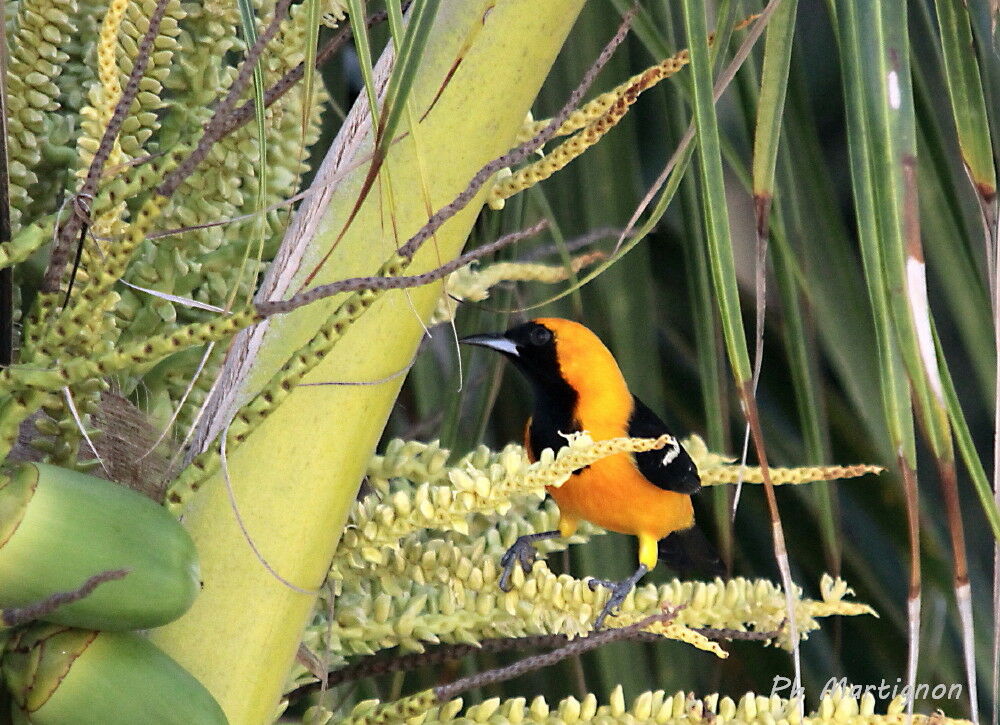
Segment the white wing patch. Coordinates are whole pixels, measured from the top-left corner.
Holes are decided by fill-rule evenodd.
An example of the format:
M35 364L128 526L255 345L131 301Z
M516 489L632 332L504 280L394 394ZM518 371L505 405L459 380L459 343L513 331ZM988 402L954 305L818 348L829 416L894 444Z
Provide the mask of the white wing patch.
M680 444L675 438L667 449L667 451L662 460L662 466L668 466L676 459L680 452Z

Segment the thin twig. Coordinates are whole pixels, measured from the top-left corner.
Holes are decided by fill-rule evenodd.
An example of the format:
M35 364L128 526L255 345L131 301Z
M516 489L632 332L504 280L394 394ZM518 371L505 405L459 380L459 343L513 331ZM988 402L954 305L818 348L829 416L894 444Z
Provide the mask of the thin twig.
M111 473L105 464L99 452L90 436L75 404L70 387L67 386L62 389L70 413L76 424L78 429L88 446L109 480L113 478Z
M326 688L333 687L344 683L396 672L415 670L462 658L472 654L491 653L558 647L571 642L565 634L548 634L519 637L497 638L482 640L479 645L467 644L445 644L427 648L424 652L393 656L382 654L368 655L349 665L329 672L326 677ZM764 632L748 631L724 628L691 628L712 641L764 641L777 639L782 633L782 628ZM610 631L622 632L625 639L638 642L658 642L663 640L662 635L640 629L626 627ZM319 691L323 686L323 682L313 682L302 685L286 694L288 701L293 702Z
M201 376L217 343L213 341L208 343L196 368L181 397L174 406L171 416L164 426L158 437L137 460L142 461L155 451L169 434L183 408Z
M256 309L263 316L286 313L312 302L344 292L364 290L382 290L411 288L425 285L438 280L473 261L493 253L503 248L540 232L548 227L548 220L541 220L531 227L506 235L491 243L482 246L432 270L418 275L393 277L375 276L351 278L315 287L299 293L286 300L260 301L256 303Z
M565 250L568 254L590 246L602 240L620 235L622 229L611 227L603 227L586 233L580 236L567 241L561 245L554 244L540 247L519 258L519 262L530 262L539 261L550 255Z
M556 634L518 637L486 639L477 645L467 644L447 644L429 648L423 652L392 656L377 654L364 657L352 664L329 672L327 679L327 688L348 682L391 673L418 669L462 658L474 653L492 653L562 646L569 641L566 635ZM320 690L322 682L313 682L302 685L288 693L286 697L292 702ZM636 639L648 637L652 639L660 636L647 632L638 632L632 637Z
M377 379L362 381L329 381L306 383L299 383L299 387L324 386L376 386L381 385L396 379L409 372L416 362L416 357L414 357L409 364L393 373Z
M450 700L467 690L479 688L508 680L526 673L552 665L568 657L582 654L609 643L630 638L636 632L654 623L672 621L682 607L666 607L663 612L652 615L630 626L596 632L588 636L575 639L568 644L550 652L525 658L508 666L501 667L475 674L435 688L435 693L439 701L445 702Z
M297 593L315 597L320 593L318 589L308 589L295 584L280 574L266 559L248 530L236 501L235 494L229 474L228 463L226 451L226 444L228 437L228 426L221 437L220 446L220 462L225 488L231 509L244 539L259 562L272 577L287 588Z
M99 573L89 578L77 589L51 595L36 603L20 607L0 610L0 625L7 627L14 627L51 614L60 607L79 601L88 596L101 584L112 581L122 579L129 573L130 569L117 569Z
M561 652L569 642L575 645L590 643L581 653L610 641L628 640L653 642L663 640L662 635L646 631L642 628L655 621L667 621L675 616L677 609L672 612L657 614L643 621L630 626L608 630L571 640L564 634L533 635L521 637L495 638L481 641L478 645L468 644L448 644L430 648L422 652L396 656L376 655L367 656L350 665L330 672L327 678L327 688L348 682L391 673L409 671L463 658L471 654L504 652L543 648L561 648L542 656ZM300 686L285 695L291 703L317 691L322 687L319 681ZM570 655L562 654L556 661Z
M801 685L801 667L798 624L795 619L794 584L791 574L788 556L781 519L770 471L760 420L757 401L752 388L752 381L744 381L738 392L741 403L755 447L765 490L765 495L771 526L772 539L775 559L778 567L784 592L787 623L791 645L794 674L794 691L798 692ZM802 709L801 697L798 702L798 711ZM741 464L741 474L744 468Z
M713 641L765 641L777 639L783 632L787 620L783 620L782 624L778 629L769 631L750 631L727 628L690 628L694 631Z
M74 285L74 282L80 266L85 242L90 224L84 223L81 229L79 239L77 243L76 250L67 288L61 308L65 309L70 300ZM75 208L84 211L89 218L90 213L89 206L84 206L81 196L77 198Z
M993 485L994 503L1000 508L1000 289L995 282L1000 269L996 266L1000 261L1000 223L994 224L992 244L987 239L987 248L993 248L991 275L994 280L991 291L993 331L994 335L995 369L993 450ZM1000 540L994 540L993 549L993 587L992 596L994 623L992 650L992 683L993 703L991 707L993 724L1000 722L1000 656ZM994 218L1000 220L1000 200L996 200L994 210Z
M89 167L84 183L77 195L77 199L91 199L96 192L105 165L129 110L138 93L140 84L149 62L169 0L158 0L155 8L148 21L149 25L140 42L131 72ZM68 259L71 245L89 223L90 217L89 206L74 204L74 212L60 229L57 241L53 246L48 267L43 278L41 289L45 292L55 292L58 288Z

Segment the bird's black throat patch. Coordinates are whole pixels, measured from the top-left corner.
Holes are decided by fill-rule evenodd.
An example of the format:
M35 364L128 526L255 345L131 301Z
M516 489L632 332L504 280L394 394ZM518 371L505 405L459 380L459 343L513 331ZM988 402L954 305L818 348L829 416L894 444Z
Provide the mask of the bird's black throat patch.
M532 388L534 401L532 417L526 441L531 457L536 459L543 449L550 448L556 453L567 444L565 435L583 430L574 415L578 399L578 392L562 377L554 332L542 323L530 321L508 329L503 336L516 345L516 354L505 354L527 380Z
M509 358L530 383L533 392L534 406L528 440L531 455L536 458L546 447L556 452L568 443L564 435L582 430L574 415L578 397L576 391L561 375L554 333L542 324L532 321L510 329L503 335L517 345L518 355Z
M539 386L534 386L535 405L528 437L532 457L537 458L542 450L550 447L555 453L568 444L565 435L582 430L574 415L574 411L578 395L566 382L562 380L562 389L557 389L547 386L545 390L539 390Z

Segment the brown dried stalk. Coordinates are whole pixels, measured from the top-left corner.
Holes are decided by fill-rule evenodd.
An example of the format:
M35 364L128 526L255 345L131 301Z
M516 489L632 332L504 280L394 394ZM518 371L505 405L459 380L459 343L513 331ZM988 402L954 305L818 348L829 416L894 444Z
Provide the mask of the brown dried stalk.
M310 303L344 292L366 290L383 290L408 288L426 285L438 280L468 264L512 244L534 235L548 228L549 222L543 219L527 229L508 234L493 242L482 246L432 270L418 275L391 277L375 276L352 278L318 286L297 294L286 300L260 301L256 303L256 309L263 316L286 313Z
M467 690L474 689L505 681L529 672L553 665L566 658L579 655L609 643L630 638L637 632L654 623L672 621L683 606L673 608L667 607L661 612L650 616L634 624L625 627L599 631L588 636L575 639L568 644L550 652L529 657L507 666L496 668L462 678L451 683L434 688L435 694L440 702L447 702Z
M89 578L77 589L54 594L36 603L22 607L5 609L0 610L0 625L7 627L14 627L45 616L50 614L60 607L81 600L90 594L101 584L123 578L130 572L127 568L102 572Z

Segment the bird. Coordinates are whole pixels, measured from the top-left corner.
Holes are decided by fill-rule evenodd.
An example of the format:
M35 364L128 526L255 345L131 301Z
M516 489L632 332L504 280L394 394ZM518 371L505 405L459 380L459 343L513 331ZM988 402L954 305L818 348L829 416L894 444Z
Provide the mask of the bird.
M593 626L599 631L609 615L613 615L637 583L661 561L681 575L705 571L710 577L724 574L724 568L712 545L695 525L692 497L702 488L697 467L675 436L666 448L633 454L624 453L610 456L574 472L562 486L546 488L559 508L558 529L520 536L501 558L500 589L510 591L513 568L519 564L529 574L537 554L534 544L540 540L572 536L583 519L608 530L638 537L638 566L634 573L621 581L589 579L590 588L606 587L611 593ZM567 444L567 434L585 430L596 441L626 436L650 438L672 433L664 422L631 391L613 355L596 334L580 323L561 318L539 318L514 326L503 333L475 334L459 340L465 344L487 348L503 354L529 382L533 395L533 411L525 426L524 443L529 459L535 462L545 447L557 451Z

